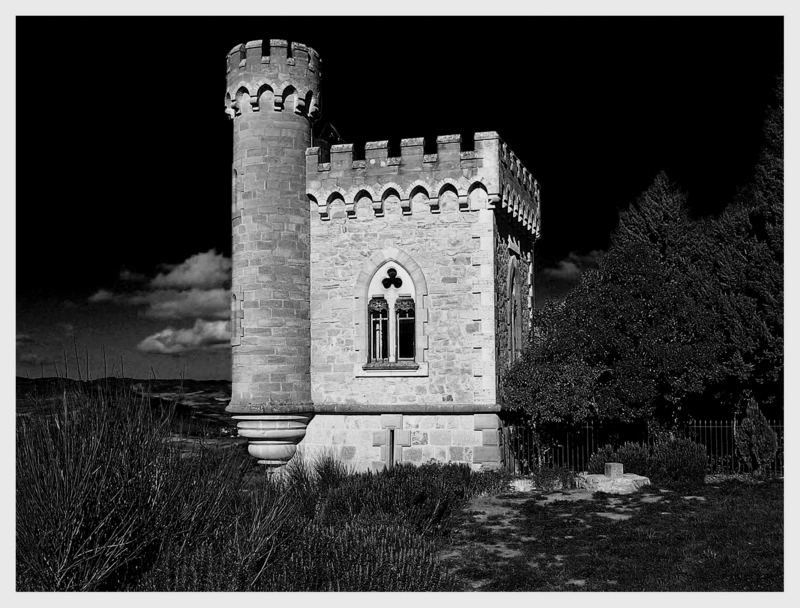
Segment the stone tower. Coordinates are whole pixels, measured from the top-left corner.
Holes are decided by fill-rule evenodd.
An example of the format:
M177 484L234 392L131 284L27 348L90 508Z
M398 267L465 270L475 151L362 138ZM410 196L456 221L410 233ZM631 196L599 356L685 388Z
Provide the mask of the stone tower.
M310 380L310 223L306 184L306 150L311 144L312 123L319 110L320 59L316 51L304 45L283 40L255 41L237 46L228 53L226 111L233 123L232 212L233 257L232 294L232 397L227 409L238 422L239 435L249 438L249 452L263 464L275 467L286 463L294 455L297 443L303 438L312 410Z

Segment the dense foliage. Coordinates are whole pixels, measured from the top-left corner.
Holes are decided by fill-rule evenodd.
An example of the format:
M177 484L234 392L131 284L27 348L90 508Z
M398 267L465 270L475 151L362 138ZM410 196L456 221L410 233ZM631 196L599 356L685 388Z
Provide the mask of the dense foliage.
M502 391L506 408L523 413L534 424L591 419L647 420L671 427L690 417L733 415L744 410L743 393L749 389L761 405L780 415L783 371L783 112L781 88L778 107L771 109L765 124L765 143L752 181L718 217L692 218L685 194L662 173L631 208L622 213L610 247L595 269L586 272L563 302L549 304L535 313L532 345L504 377Z
M451 579L434 557L450 529L453 513L473 494L500 490L507 482L500 473L473 473L465 466L447 465L401 466L376 474L351 474L335 461L324 459L314 464L294 463L283 476L269 477L240 448L212 447L174 432L172 412L164 412L130 391L98 391L94 394L67 392L47 414L41 413L17 419L17 586L19 590L268 590L420 591L450 589Z
M776 457L778 446L776 433L771 427L763 414L755 403L751 402L748 406L746 416L739 425L735 437L737 458L744 464L747 470L760 474L766 470Z
M708 463L705 447L684 437L647 443L627 442L617 447L610 445L604 446L591 456L588 466L589 473L603 473L605 462L622 462L624 472L647 476L654 484L703 484Z

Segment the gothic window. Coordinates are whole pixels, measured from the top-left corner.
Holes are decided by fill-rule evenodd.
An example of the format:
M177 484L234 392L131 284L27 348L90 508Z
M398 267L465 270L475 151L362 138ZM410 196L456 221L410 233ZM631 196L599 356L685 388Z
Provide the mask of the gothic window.
M377 297L371 299L368 309L369 311L369 334L370 338L369 351L369 362L387 361L389 354L388 303L384 298Z
M369 287L367 312L368 322L367 342L368 360L365 369L417 369L416 341L415 288L409 273L401 266L394 262L388 262L378 269L371 281Z
M512 363L519 357L523 348L522 339L522 304L520 291L519 287L518 266L516 258L512 257L510 262L508 286L508 333L509 355L509 362Z

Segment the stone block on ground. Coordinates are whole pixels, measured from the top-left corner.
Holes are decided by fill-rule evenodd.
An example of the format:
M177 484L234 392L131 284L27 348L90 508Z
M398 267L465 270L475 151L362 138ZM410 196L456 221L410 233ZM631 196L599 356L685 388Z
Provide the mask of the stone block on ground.
M611 494L629 494L634 492L642 487L650 484L650 480L646 477L628 473L618 477L609 477L603 474L597 474L579 473L576 478L577 488L589 490L593 492L603 492Z

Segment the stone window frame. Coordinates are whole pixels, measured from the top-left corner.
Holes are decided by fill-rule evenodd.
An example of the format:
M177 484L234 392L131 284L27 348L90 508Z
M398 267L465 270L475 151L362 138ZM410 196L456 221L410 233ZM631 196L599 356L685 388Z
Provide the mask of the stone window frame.
M509 247L509 259L506 288L507 302L507 311L506 315L507 321L508 345L508 365L513 364L521 355L524 349L524 336L522 320L522 296L518 280L520 261L520 257ZM518 313L515 320L514 311L516 305Z
M416 358L416 348L410 358L400 359L398 306L402 307L402 302L409 299L415 309L416 293L414 280L403 266L395 261L390 260L383 263L372 276L368 289L367 299L368 317L367 340L369 353L368 362L364 369L387 369L410 368L415 370L419 367ZM386 303L388 328L387 332L388 344L384 358L377 360L373 359L372 347L374 342L373 327L373 305L376 301ZM414 335L417 327L416 315L414 315ZM386 280L392 280L394 284L386 285Z
M357 358L354 368L354 377L428 377L427 351L428 347L427 330L429 300L427 282L420 266L405 252L393 247L389 247L377 252L371 256L356 279L353 296L353 317L355 328L355 346ZM416 369L364 369L369 362L368 337L368 322L369 286L375 274L389 263L395 263L407 272L414 284L415 298L415 359Z

